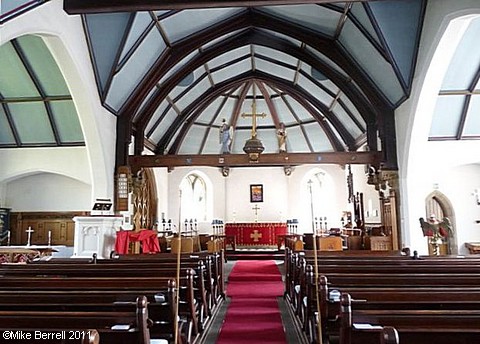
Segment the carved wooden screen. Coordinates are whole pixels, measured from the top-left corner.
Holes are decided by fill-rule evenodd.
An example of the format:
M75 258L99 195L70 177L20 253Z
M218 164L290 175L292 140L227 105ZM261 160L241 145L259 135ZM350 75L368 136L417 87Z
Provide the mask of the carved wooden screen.
M155 224L157 216L157 195L155 183L155 177L153 171L150 169L143 169L139 171L134 179L133 186L133 221L135 230L143 229L147 228L151 229Z

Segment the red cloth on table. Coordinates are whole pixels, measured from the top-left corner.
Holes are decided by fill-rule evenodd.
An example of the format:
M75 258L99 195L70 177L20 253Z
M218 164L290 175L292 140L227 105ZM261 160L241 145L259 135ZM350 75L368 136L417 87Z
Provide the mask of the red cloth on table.
M156 231L150 230L145 229L138 232L132 231L118 231L115 244L115 251L119 254L127 254L129 249L130 242L136 242L140 241L143 254L144 253L156 253L160 252L160 246L158 240Z

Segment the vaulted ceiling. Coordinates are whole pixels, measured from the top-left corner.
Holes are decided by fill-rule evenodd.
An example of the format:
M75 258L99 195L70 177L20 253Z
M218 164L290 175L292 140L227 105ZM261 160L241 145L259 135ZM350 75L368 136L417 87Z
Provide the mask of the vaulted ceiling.
M359 151L380 152L383 166L396 169L396 153L394 111L409 96L426 4L424 0L395 1L391 0L339 2L335 1L249 1L247 6L242 1L116 1L110 0L90 1L64 0L66 13L81 14L100 97L104 106L118 117L117 134L117 165L126 164L128 157L129 145L133 137L135 155L143 155L146 149L159 156L215 155L220 153L219 130L224 118L233 129L232 154L243 154L244 143L251 136L252 120L241 115L250 112L254 102L258 113L265 113L266 117L257 119L257 133L265 148L265 154L276 154L278 150L276 131L283 122L287 131L287 152L300 154L327 153L347 153Z
M394 142L389 142L394 134L393 110L409 96L425 5L421 0L405 1L333 2L248 7L240 6L230 7L212 2L204 8L183 8L163 9L160 1L149 11L133 11L142 4L135 3L127 13L125 8L115 8L114 2L107 2L108 8L85 7L77 12L103 12L84 14L84 22L98 81L98 89L105 106L120 117L119 131L124 130L124 139L128 144L130 132L134 133L136 154L140 154L146 146L157 155L216 154L220 152L219 129L224 118L234 129L232 153L241 153L252 127L251 119L240 116L250 112L254 101L258 112L268 115L258 120L257 132L265 147L265 154L278 152L276 131L283 122L288 132L287 151L303 153L328 152L353 152L366 145L370 151L389 150L389 165L396 165ZM382 142L382 147L377 147L378 137Z

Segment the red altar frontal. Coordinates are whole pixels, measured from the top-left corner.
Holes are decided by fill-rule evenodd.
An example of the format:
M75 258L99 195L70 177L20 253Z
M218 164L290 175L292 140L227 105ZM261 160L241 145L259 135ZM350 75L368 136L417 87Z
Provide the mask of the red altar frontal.
M259 223L225 223L225 232L226 236L235 236L237 246L277 246L277 240L279 235L285 235L287 232L287 227L286 223L276 222L263 222Z

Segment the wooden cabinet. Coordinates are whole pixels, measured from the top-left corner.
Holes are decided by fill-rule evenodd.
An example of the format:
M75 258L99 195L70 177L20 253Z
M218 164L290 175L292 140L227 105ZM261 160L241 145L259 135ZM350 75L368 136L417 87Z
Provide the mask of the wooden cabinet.
M366 237L365 238L365 249L373 251L388 251L393 249L392 241L392 237L390 236L368 236Z

